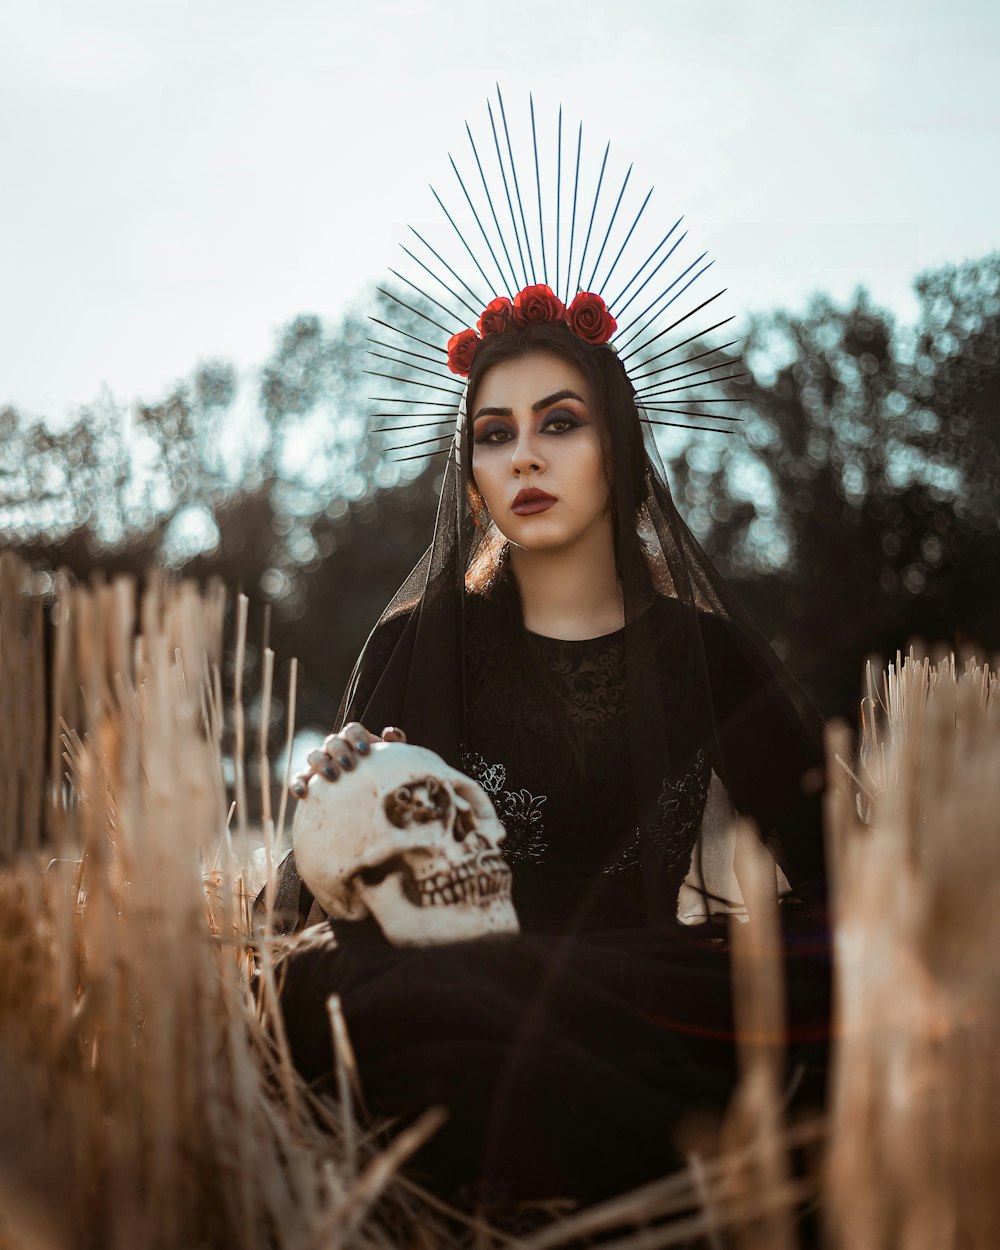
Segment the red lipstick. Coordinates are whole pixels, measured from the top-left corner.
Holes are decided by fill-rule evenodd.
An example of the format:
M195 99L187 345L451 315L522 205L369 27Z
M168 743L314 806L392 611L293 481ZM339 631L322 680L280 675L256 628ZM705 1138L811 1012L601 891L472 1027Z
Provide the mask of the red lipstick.
M544 512L557 502L556 498L536 488L528 488L518 492L511 506L511 511L520 516Z

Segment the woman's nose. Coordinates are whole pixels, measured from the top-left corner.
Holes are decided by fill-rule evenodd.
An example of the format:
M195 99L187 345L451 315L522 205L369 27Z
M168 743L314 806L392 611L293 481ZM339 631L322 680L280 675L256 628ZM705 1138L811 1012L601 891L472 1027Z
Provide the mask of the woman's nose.
M530 435L519 436L513 452L511 463L512 471L516 474L532 471L541 471L545 466L545 462L537 446L535 439Z

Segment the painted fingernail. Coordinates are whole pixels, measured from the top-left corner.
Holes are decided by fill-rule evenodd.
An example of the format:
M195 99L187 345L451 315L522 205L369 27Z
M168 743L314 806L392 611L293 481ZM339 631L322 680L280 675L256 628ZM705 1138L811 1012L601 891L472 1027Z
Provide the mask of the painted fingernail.
M302 799L305 795L306 791L306 787L304 783L300 781L295 781L290 788L297 798Z
M339 777L339 771L334 764L330 763L324 765L322 770L323 774L328 780L333 781Z
M355 743L355 750L359 755L364 756L370 752L370 746L368 742L364 740L360 740Z
M337 757L337 761L344 770L347 771L351 770L354 766L353 758L346 754L343 754Z

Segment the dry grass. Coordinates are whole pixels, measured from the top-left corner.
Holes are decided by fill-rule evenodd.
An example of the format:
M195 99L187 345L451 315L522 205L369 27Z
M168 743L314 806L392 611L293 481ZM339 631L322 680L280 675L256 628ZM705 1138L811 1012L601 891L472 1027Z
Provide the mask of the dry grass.
M553 1248L598 1238L607 1247L738 1246L743 1250L792 1250L798 1242L790 1210L822 1184L835 1250L912 1250L1000 1246L997 1190L999 1124L997 940L1000 936L1000 698L995 677L909 661L891 670L883 697L868 700L855 780L835 767L829 821L835 867L839 1030L826 1174L795 1180L787 1160L790 1144L820 1141L823 1125L781 1125L781 983L774 951L773 885L746 838L739 868L752 919L733 931L742 1081L724 1130L724 1154L693 1158L687 1171L588 1211L567 1214L520 1241L441 1206L399 1170L437 1118L395 1137L368 1124L340 1005L330 1000L331 1051L340 1097L335 1104L306 1089L290 1064L275 1008L274 939L259 942L259 995L252 994L245 750L269 760L268 725L246 726L242 688L246 603L238 602L234 689L224 696L221 675L224 591L151 582L141 598L127 579L87 589L56 581L47 697L40 598L27 572L8 555L0 561L0 660L5 710L0 801L0 1247L276 1247ZM234 731L236 811L229 808L220 758L224 724ZM285 819L285 798L275 819L261 795L265 858L273 864ZM264 694L276 684L274 656L264 651ZM835 731L830 751L847 758L847 734ZM74 788L47 786L46 778L67 773ZM281 764L290 769L291 724Z
M317 1100L300 1082L273 1027L274 983L266 947L259 1003L250 992L249 903L237 839L230 839L218 749L222 726L219 673L223 599L220 590L153 584L139 603L130 582L93 589L62 587L54 610L62 631L55 696L73 704L77 726L63 740L76 798L65 810L53 793L49 819L59 841L51 867L33 831L0 872L0 1204L11 1246L240 1247L384 1246L399 1244L401 1229L450 1229L436 1209L396 1178L400 1165L434 1124L434 1117L382 1150L334 1104ZM19 650L40 647L37 611L23 615ZM17 763L22 786L38 785L38 763L26 749ZM25 576L8 558L2 571L21 574L12 589L20 597Z
M837 1038L826 1193L828 1215L837 1246L849 1250L991 1250L1000 1245L1000 791L1000 681L970 660L959 672L952 658L933 664L912 655L889 668L880 688L869 670L855 783L842 768L830 801L828 825L836 878ZM830 755L847 758L846 733L832 731Z

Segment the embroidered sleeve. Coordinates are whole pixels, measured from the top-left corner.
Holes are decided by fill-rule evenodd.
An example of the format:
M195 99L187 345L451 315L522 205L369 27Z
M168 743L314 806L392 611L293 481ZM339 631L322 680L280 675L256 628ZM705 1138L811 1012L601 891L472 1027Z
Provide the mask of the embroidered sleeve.
M655 823L637 829L632 840L604 870L608 874L614 875L638 868L641 864L641 853L644 840L648 839L665 880L676 881L678 890L687 871L705 807L711 771L705 753L699 750L691 767L677 781L664 778L658 802L659 818Z

